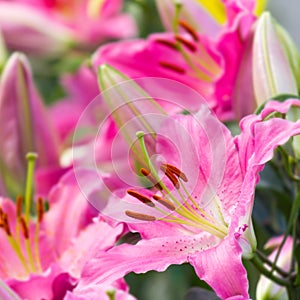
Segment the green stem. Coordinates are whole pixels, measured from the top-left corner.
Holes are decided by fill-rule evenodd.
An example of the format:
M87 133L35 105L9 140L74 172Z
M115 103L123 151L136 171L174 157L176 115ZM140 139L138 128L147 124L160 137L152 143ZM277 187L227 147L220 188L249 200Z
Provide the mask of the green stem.
M266 264L271 267L273 266L273 265L272 261L269 260L267 256L258 249L256 249L256 253L262 262ZM277 273L284 277L289 277L290 275L291 274L283 270L279 267L276 264L274 268Z
M292 285L289 285L286 287L287 291L289 300L297 300L299 299L297 293L297 291L295 289Z
M291 263L290 268L290 272L293 272L295 269L295 252L297 244L297 225L298 213L293 223L292 234L293 239L292 252Z
M275 259L273 263L271 272L275 271L274 270L281 252L286 241L288 236L290 233L293 227L293 224L297 221L298 213L299 215L300 201L300 193L298 193L293 203L291 211L290 218L289 217L287 228L285 232L284 237L280 245L276 254Z
M29 152L26 156L27 162L28 160L27 175L26 179L25 198L25 218L27 225L29 225L30 213L31 201L33 190L34 171L36 159L37 159L37 154L32 152Z
M261 274L265 275L265 276L273 281L278 284L282 286L286 286L286 287L290 285L290 281L289 280L280 278L274 275L272 271L267 270L257 255L258 254L254 254L253 258L250 260Z

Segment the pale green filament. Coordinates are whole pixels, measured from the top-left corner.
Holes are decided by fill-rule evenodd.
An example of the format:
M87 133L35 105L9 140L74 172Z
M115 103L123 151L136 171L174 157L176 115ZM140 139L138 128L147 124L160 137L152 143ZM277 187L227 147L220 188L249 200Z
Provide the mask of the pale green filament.
M18 217L17 216L16 223L16 241L20 246L21 244L21 234L20 236L21 229L19 221L20 223L20 221Z
M36 268L34 262L32 251L30 243L30 239L29 238L25 238L25 244L28 257L30 266L32 271L35 272L36 270Z
M34 244L35 256L35 260L37 264L37 267L40 272L42 272L42 267L40 259L39 246L39 234L40 226L40 222L38 221L36 225L35 231Z
M8 240L11 246L17 255L23 266L25 270L29 275L30 271L27 264L26 260L23 255L20 246L13 237L14 236L8 235L7 236Z

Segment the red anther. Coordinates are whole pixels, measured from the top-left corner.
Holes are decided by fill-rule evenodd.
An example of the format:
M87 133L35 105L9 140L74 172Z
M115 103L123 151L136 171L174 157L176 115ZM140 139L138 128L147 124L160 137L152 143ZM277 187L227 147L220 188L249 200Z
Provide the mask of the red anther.
M179 74L185 74L185 69L181 67L171 63L161 61L159 64L160 64L160 66L173 71Z
M156 42L169 48L173 50L179 51L178 50L178 49L177 45L173 42L167 40L161 39L156 39Z
M2 218L2 226L4 230L8 236L11 236L11 232L8 219L8 215L5 213L3 213Z
M153 199L167 208L172 211L176 210L176 208L173 203L166 199L157 195L152 195Z
M151 200L150 198L144 195L143 195L136 191L132 190L127 190L127 193L130 195L134 197L140 201L144 204L145 204L151 207L154 207L155 205Z
M195 30L190 24L183 20L179 20L179 25L188 33L189 33L194 40L194 41L198 42L199 40L197 32Z
M150 180L153 185L159 190L163 190L163 189L160 183L151 175L150 171L144 168L141 168L140 170L141 174L145 176L149 180Z
M161 165L160 168L162 170L172 183L176 189L179 189L180 188L180 184L178 178L168 169L166 165Z
M177 41L183 45L187 48L192 52L196 52L197 50L197 48L195 44L183 37L179 35L176 35L175 37Z
M157 219L153 216L149 215L140 213L127 210L126 209L125 214L128 216L135 219L145 221L154 221Z
M150 171L144 168L141 168L140 171L142 174L143 175L147 177L148 176L151 174Z
M29 239L29 230L26 222L23 216L20 219L21 228L23 233L23 235L25 239Z
M173 165L169 164L165 164L161 165L163 166L171 172L181 179L186 182L188 182L187 176L179 169Z
M38 197L37 202L37 212L38 222L41 223L44 215L44 206L43 199L40 197Z
M22 196L17 196L16 201L16 215L18 219L20 218L22 214L23 198Z

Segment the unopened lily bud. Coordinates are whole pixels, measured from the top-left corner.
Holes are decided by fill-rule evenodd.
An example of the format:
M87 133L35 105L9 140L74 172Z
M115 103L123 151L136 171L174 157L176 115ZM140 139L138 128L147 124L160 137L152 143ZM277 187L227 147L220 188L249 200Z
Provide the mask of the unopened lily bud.
M26 154L32 151L37 152L39 156L39 161L38 163L40 167L51 165L52 166L58 165L58 148L54 132L51 127L41 100L35 87L33 81L29 63L26 57L22 54L18 53L14 53L8 60L5 66L1 77L0 86L0 118L1 122L0 131L1 148L0 153L1 160L0 167L1 180L0 185L2 194L5 195L15 196L23 193L26 175Z
M290 63L289 58L284 45L279 35L276 24L269 12L265 12L260 17L257 24L254 37L253 54L253 78L254 90L257 104L259 105L264 102L264 101L280 94L290 94L297 95L297 86L292 67Z
M280 24L276 23L276 28L280 38L285 48L291 66L294 74L294 77L296 80L298 88L298 94L300 91L300 53L298 48L294 41L290 35Z
M131 80L125 75L107 64L104 64L99 67L98 78L100 87L103 92L103 99L106 103L109 110L118 127L123 129L121 131L123 136L128 144L134 147L139 146L135 143L136 139L136 132L142 130L148 133L154 133L155 131L151 123L151 117L153 120L153 115L149 115L149 113L162 115L166 115L165 111L133 80ZM123 126L126 124L130 124L130 126ZM136 101L132 101L133 98Z

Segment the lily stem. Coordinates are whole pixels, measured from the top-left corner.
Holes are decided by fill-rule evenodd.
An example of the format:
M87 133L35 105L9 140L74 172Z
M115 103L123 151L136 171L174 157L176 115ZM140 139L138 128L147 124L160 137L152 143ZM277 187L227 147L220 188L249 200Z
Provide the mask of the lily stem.
M300 193L298 193L295 198L293 203L291 211L289 221L288 219L288 224L285 232L284 237L280 245L276 254L276 256L273 263L271 272L273 272L277 263L279 257L285 243L292 229L294 224L295 224L295 220L297 220L298 215L300 207Z
M273 262L269 260L267 256L264 253L257 249L256 252L256 253L261 260L269 266L271 267L273 266ZM284 277L290 277L290 273L287 272L282 269L276 265L275 264L274 269L278 274L279 274Z
M290 286L290 280L282 278L279 277L273 274L273 272L265 268L265 267L262 262L259 258L257 254L254 254L253 258L250 260L261 274L265 275L265 276L273 281L278 284L286 287Z

